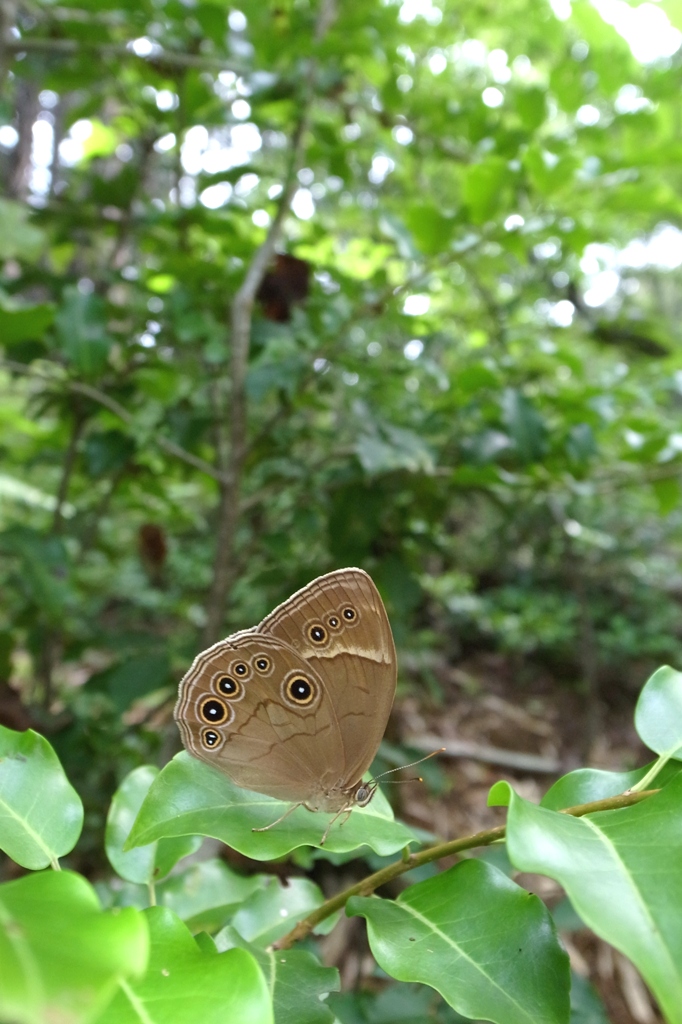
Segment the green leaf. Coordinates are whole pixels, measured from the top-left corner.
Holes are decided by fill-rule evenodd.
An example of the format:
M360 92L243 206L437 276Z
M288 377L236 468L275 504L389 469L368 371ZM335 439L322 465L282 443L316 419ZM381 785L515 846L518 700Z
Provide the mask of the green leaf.
M284 886L277 877L272 877L241 905L233 917L232 926L247 940L267 947L288 932L297 922L323 904L324 896L318 886L306 878L290 878ZM315 930L325 934L336 924L337 916L332 916Z
M22 204L4 199L0 199L0 223L2 227L0 234L0 260L6 260L14 258L32 260L37 259L45 246L45 236L42 230L36 227L30 222L31 214L30 208Z
M414 473L422 472L431 473L434 469L433 454L427 444L413 431L383 423L381 432L377 430L361 435L356 445L358 457L363 467L368 474L386 473L401 469Z
M399 985L389 985L375 993L365 989L344 992L340 994L331 993L328 1002L335 1013L338 1024L471 1024L470 1019L458 1014L447 1005L435 991L427 986L403 983Z
M662 666L650 677L640 693L635 712L635 726L642 741L657 754L670 758L682 755L682 674L667 666Z
M575 157L570 153L557 154L534 143L529 146L523 158L523 162L531 182L541 195L551 196L555 192L572 182L576 167Z
M680 486L679 480L673 477L669 477L654 481L651 486L658 504L660 514L665 517L679 505L682 492Z
M147 927L143 916L132 908L114 912L101 912L95 891L81 876L67 872L48 872L28 876L0 886L0 1019L17 1024L44 1024L49 1021L71 1024L90 1020L112 998L118 979L141 975L145 969L148 953Z
M273 798L237 787L221 772L182 751L160 772L143 804L128 841L127 848L148 843L163 837L195 834L213 836L242 853L260 860L278 858L303 845L318 846L332 815L322 813L312 813L301 807L296 810L282 823L263 833L253 833L252 828L269 825L287 810L288 805ZM334 852L346 852L366 845L381 855L393 854L415 839L414 834L404 825L393 820L391 809L380 791L367 806L354 809L346 822L333 824L324 848Z
M47 740L32 730L21 733L0 726L0 847L14 860L23 867L35 870L57 864L57 859L73 850L81 832L83 821L83 806L77 793L70 784L55 752Z
M559 945L551 918L542 902L486 863L474 859L462 862L439 876L413 885L394 901L375 898L351 897L346 912L366 917L371 949L381 968L400 981L420 981L437 989L456 1011L468 1017L481 1018L501 1024L566 1024L569 1013L569 960Z
M411 234L401 219L393 213L383 213L379 218L379 226L381 233L393 241L401 258L408 260L420 261L420 254L416 248ZM364 250L368 247L365 239L357 239L357 246ZM385 253L377 246L380 259L385 260Z
M184 924L168 909L157 907L143 912L149 927L151 948L148 969L141 980L123 984L105 1012L98 1018L96 1024L134 1024L171 1021L175 1024L274 1024L270 996L262 973L254 958L244 950L236 948L220 954L199 946Z
M159 770L152 766L140 766L128 774L115 792L108 813L105 836L105 847L107 856L114 870L125 880L140 884L148 884L164 878L179 860L198 849L202 841L200 837L192 836L163 839L143 847L138 847L124 852L123 847L142 803Z
M529 131L535 131L542 123L546 114L546 95L544 89L537 87L530 87L523 89L518 89L515 94L515 108L525 128Z
M122 469L132 457L136 450L135 442L123 432L116 429L89 433L85 440L84 453L87 470L91 476L96 477Z
M388 555L379 564L374 574L375 580L388 603L389 611L404 617L408 616L419 604L423 596L420 585L403 560L398 555Z
M335 1015L321 998L329 993L338 991L340 986L337 969L322 966L309 952L298 950L275 951L267 950L248 942L233 928L227 927L215 937L217 947L220 951L236 947L247 950L258 962L265 976L270 980L276 1024L332 1024Z
M66 552L63 544L59 537L47 535L23 525L15 524L0 535L0 549L11 553L20 559L21 565L19 581L42 616L55 623L61 621L69 594L66 579L68 568Z
M90 121L91 129L90 134L82 141L82 161L87 161L99 156L109 156L114 152L120 140L117 132L104 124L99 119L93 118Z
M497 210L502 199L503 188L509 176L507 161L497 156L492 156L481 162L471 165L466 171L463 187L463 197L470 211L472 222L477 225L482 224L493 216Z
M89 377L99 375L106 367L110 349L113 343L106 333L106 326L104 302L97 294L83 294L74 288L66 288L64 294L64 301L55 318L56 331L62 351L80 373Z
M442 252L447 249L453 231L454 221L452 217L446 217L435 205L428 203L415 203L409 207L405 217L406 224L420 249L427 255L434 255Z
M170 668L167 654L141 654L114 665L90 677L87 687L106 693L118 711L122 713L137 699L168 684L170 680Z
M571 1011L570 1024L611 1024L605 1008L588 980L572 972L570 997L571 1005Z
M577 463L587 463L597 452L597 447L592 428L587 423L580 423L571 427L566 442L566 450L571 460Z
M611 772L595 769L578 769L557 780L544 795L540 802L541 806L556 811L608 798L626 792L648 774L654 763L629 772ZM677 761L673 761L663 768L656 778L656 787L662 786L682 770L682 764ZM503 793L505 807L509 791L507 783L500 783L491 789L491 798L494 790L499 794ZM495 805L489 798L489 805Z
M276 361L263 361L249 368L246 383L246 390L249 397L256 403L262 401L270 391L280 390L291 398L295 393L307 364L299 356L294 356Z
M351 484L334 491L331 496L331 507L329 511L328 528L329 543L334 558L341 564L362 564L362 560L367 557L381 531L381 518L385 503L378 488L355 484Z
M171 909L194 931L202 928L212 932L220 928L245 900L270 880L270 875L241 875L227 866L221 859L210 859L190 866L181 873L170 878L157 888L157 903Z
M21 309L0 309L0 338L3 344L10 346L20 342L41 340L46 330L53 323L55 312L55 307L49 304L43 304Z
M455 382L458 390L467 393L477 393L486 388L495 388L499 383L498 376L488 367L480 363L475 363L461 369L455 376Z
M631 959L649 984L670 1024L682 1023L682 874L678 868L682 858L682 775L678 774L660 793L632 807L600 812L579 818L553 812L524 801L510 789L507 840L510 859L518 870L545 874L561 883L582 921Z
M501 401L502 406L503 420L513 440L520 459L524 462L529 462L539 459L546 450L546 428L543 420L530 402L521 393L514 389L508 387L503 394Z

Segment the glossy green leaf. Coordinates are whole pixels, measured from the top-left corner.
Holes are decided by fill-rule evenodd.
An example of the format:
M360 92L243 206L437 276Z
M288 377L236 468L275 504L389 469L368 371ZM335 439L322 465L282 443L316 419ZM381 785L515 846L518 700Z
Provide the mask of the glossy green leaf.
M612 772L596 769L578 769L558 779L543 796L539 805L554 810L560 810L611 797L625 792L641 780L651 769L653 764L628 772ZM682 762L670 761L656 777L655 786L659 787L666 784L682 770ZM497 791L503 799L503 805L507 805L508 789L506 783L502 783ZM495 806L494 799L488 802Z
M305 878L290 878L285 885L274 875L244 902L234 915L232 925L245 939L261 946L268 946L288 932L300 920L324 902L324 895L316 884ZM333 915L315 930L324 933L332 929L338 917Z
M227 866L222 860L212 859L194 864L178 875L171 877L157 888L157 903L171 909L193 930L204 928L211 932L220 928L245 900L270 881L271 875L241 875Z
M635 726L640 737L647 746L658 754L667 757L674 757L682 752L682 674L667 666L662 666L650 677L640 693L635 712Z
M371 949L381 968L398 980L423 982L438 990L454 1009L467 1017L480 1018L502 1024L567 1024L569 1015L569 960L559 945L550 915L540 900L485 863L474 859L459 864L438 876L411 886L394 901L375 898L352 897L347 906L348 913L366 916Z
M682 775L676 775L660 793L636 805L576 818L530 804L510 790L507 841L510 859L518 870L545 874L559 881L584 923L630 958L648 983L671 1024L682 1022L682 875L678 866L682 857Z
M339 1024L470 1024L470 1019L455 1012L440 996L435 990L423 985L403 983L399 985L389 985L375 993L364 989L330 994L328 1001L336 1015Z
M302 845L319 846L331 816L298 808L284 821L263 833L254 833L252 829L270 824L286 811L288 805L272 798L234 786L224 774L181 751L162 771L151 787L131 832L127 847L146 844L163 837L195 834L213 836L245 854L260 860L277 858ZM353 810L346 822L333 824L324 848L334 852L345 852L366 845L379 854L388 856L416 839L405 825L393 820L390 806L379 791L369 805Z
M150 935L150 958L146 974L139 980L122 984L109 1006L97 1020L97 1024L191 1024L224 1024L228 1022L243 1024L274 1024L270 994L259 966L249 953L239 948L220 953L200 947L182 922L169 909L157 907L144 912Z
M256 960L270 983L276 1024L332 1024L334 1017L324 998L328 993L338 991L340 986L337 968L323 967L310 952L294 949L284 951L268 950L248 942L232 927L227 927L216 936L216 946L220 951L236 947L246 949Z
M123 847L140 808L159 770L152 766L141 766L129 773L119 786L112 799L107 819L105 838L105 847L108 859L116 872L125 880L140 884L147 884L158 881L165 877L179 860L198 849L202 840L196 836L186 836L159 840L148 845L124 851Z
M21 733L0 726L0 848L23 867L36 870L56 863L58 858L70 852L80 836L83 822L83 806L77 793L68 781L57 756L48 741L32 730Z
M68 1024L91 1021L114 994L117 981L138 976L144 973L148 953L148 935L145 918L132 908L114 912L101 912L95 891L81 876L67 872L45 872L0 885L0 1019L15 1024L45 1024L50 1020Z

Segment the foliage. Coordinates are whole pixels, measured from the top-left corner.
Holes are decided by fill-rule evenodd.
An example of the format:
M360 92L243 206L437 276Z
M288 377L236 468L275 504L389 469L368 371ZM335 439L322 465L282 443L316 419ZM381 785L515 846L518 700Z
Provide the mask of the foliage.
M152 906L144 910L144 889L100 888L111 909L101 910L96 894L82 876L57 869L0 884L0 1015L23 1023L50 1019L58 1010L66 1021L117 1022L154 1019L193 1022L232 1019L259 1024L324 1024L333 1018L323 999L338 988L337 971L322 966L311 952L289 949L294 938L333 924L337 906L367 918L371 948L379 965L392 978L425 984L438 991L457 1014L504 1024L567 1024L572 1006L598 1004L580 984L572 1001L569 964L547 907L498 868L473 856L436 875L410 884L409 871L455 852L487 845L502 835L500 830L410 853L329 902L307 879L291 879L286 889L272 876L241 879L218 862L181 863L194 844L179 848L178 833L213 834L216 809L213 779L193 779L195 791L215 800L192 819L173 819L164 808L182 801L183 780L172 761L161 774L141 767L125 778L112 804L107 856L123 880L147 883ZM682 937L679 926L682 898L677 865L682 852L682 760L682 724L671 727L682 675L664 667L649 680L639 699L637 719L655 734L663 731L674 743L623 797L597 799L565 813L526 802L502 781L491 791L491 800L508 804L507 849L516 869L546 874L560 881L582 921L627 954L646 977L670 1024L682 1022ZM32 823L22 811L27 795L36 799L45 785L61 792L56 809L69 808L70 795L63 787L63 771L55 755L45 770L46 740L5 730L7 754L0 763L0 842L23 866L31 867L33 842L43 843L54 831L54 822ZM262 860L305 843L322 845L291 817L284 827L251 836L250 855ZM363 829L346 837L354 850L383 843L382 819L353 811ZM367 895L393 877L407 873L408 887L394 900ZM565 800L585 796L585 772L575 772L558 781ZM620 788L624 780L603 772L590 782L594 795ZM125 822L133 825L123 854L118 839ZM641 782L655 780L662 788L640 795ZM179 858L179 872L165 884L161 878ZM156 871L163 845L175 850ZM144 846L153 823L160 838ZM137 824L122 812L139 807ZM347 848L332 832L329 847ZM16 840L19 831L28 839L25 848Z
M198 836L216 836L263 860L317 842L319 822L302 811L257 840L250 830L273 802L246 799L181 755L155 774L178 748L169 718L175 683L201 646L255 621L315 574L358 563L374 576L388 607L403 665L444 664L482 648L504 653L518 669L517 685L542 666L587 696L586 713L663 661L681 663L679 597L681 433L680 272L679 52L642 61L590 0L462 4L451 0L245 0L237 10L223 0L76 0L69 4L0 4L0 452L0 695L19 693L22 734L2 731L4 787L14 813L0 816L6 853L34 871L69 853L71 865L98 877L105 849L123 887L97 889L107 909L124 894L140 906L154 888L166 912L145 911L113 957L92 967L92 987L61 1000L47 959L44 986L20 1019L39 1019L45 999L75 1020L94 1018L116 983L146 1012L157 992L126 944L151 940L151 964L162 947L188 979L244 963L243 1018L263 1001L258 968L270 971L290 1019L330 1019L316 994L334 987L305 951L281 966L248 931L226 924L249 899L263 911L263 936L272 934L280 892L214 862L182 867ZM378 799L330 836L330 857L391 855L414 838ZM674 766L678 716L661 723L654 686L636 724L643 739ZM394 997L340 994L329 1003L340 1020L391 1020ZM583 786L590 799L613 798L632 782L585 775L556 783L564 807ZM428 990L403 985L406 1015L459 1020ZM48 899L73 899L95 930L111 926L78 881ZM665 0L654 9L669 41L681 27L679 4ZM168 911L223 938L196 948ZM322 897L310 885L294 887L291 914L307 913ZM381 913L362 903L378 951ZM657 814L655 799L614 815ZM508 795L511 822L528 811L520 797ZM144 847L123 848L134 818ZM297 972L311 981L297 1003ZM661 773L669 800L675 774ZM218 1012L197 996L197 1013ZM414 962L396 973L417 978Z

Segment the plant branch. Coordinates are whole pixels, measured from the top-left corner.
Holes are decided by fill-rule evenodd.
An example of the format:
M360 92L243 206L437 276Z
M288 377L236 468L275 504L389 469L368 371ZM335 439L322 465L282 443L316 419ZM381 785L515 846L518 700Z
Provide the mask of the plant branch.
M54 534L60 533L63 523L63 510L68 497L68 493L72 475L76 460L78 444L85 424L85 418L78 406L74 412L74 418L68 444L66 449L53 517L52 530Z
M298 185L297 177L305 152L305 137L315 93L316 61L312 59L309 65L297 121L291 140L289 164L276 214L260 247L256 250L242 282L233 299L230 316L231 360L230 365L229 447L219 468L224 478L219 501L213 576L206 606L206 623L202 639L207 647L221 637L226 606L235 575L234 548L240 513L240 495L242 474L247 448L247 402L245 386L249 355L253 311L257 292L275 252ZM314 41L319 43L335 17L335 0L322 0L314 32ZM218 444L218 454L227 446Z
M213 576L207 602L207 614L203 637L206 647L221 637L225 609L234 578L234 543L239 517L241 480L247 441L247 409L245 385L249 354L252 317L256 294L274 253L297 186L296 172L300 167L303 151L303 140L307 119L307 106L299 120L292 142L292 149L287 181L280 200L277 213L262 244L256 252L243 281L233 300L230 319L231 369L229 423L230 445L226 446L219 442L217 446L218 457L224 451L219 470L222 480L219 504Z
M436 844L418 853L410 854L372 874L328 900L305 918L298 922L294 928L274 944L275 949L288 949L296 942L308 936L317 925L337 911L344 907L351 896L358 895L367 896L390 881L415 868L477 847L487 846L504 838L506 834L506 826L498 826L455 840ZM631 792L565 809L559 812L577 817L596 812L631 806L661 791L657 789L636 793Z

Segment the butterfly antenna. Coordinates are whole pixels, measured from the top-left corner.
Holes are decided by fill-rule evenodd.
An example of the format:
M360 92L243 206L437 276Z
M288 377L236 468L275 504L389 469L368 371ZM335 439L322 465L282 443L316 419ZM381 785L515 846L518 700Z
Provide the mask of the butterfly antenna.
M445 751L444 746L433 751L427 755L413 762L385 771L371 781L376 783L387 775L407 768L415 766L435 756L440 753ZM424 781L420 778L405 781Z
M389 780L383 783L383 785L393 784L397 785L402 784L406 784L410 782L424 782L423 777L419 776L415 776L407 779L401 780Z

